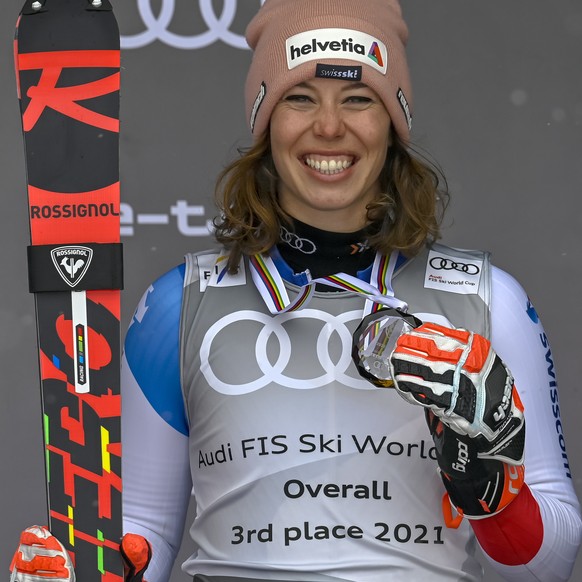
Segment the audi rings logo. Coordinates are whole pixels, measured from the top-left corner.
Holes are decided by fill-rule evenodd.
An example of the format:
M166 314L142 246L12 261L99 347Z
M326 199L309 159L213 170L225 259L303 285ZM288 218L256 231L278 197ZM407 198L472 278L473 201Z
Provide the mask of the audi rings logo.
M313 254L317 250L315 244L310 239L302 238L283 227L280 227L280 237L282 241L292 248L297 250L305 254Z
M178 49L198 49L206 47L218 41L239 49L249 49L243 35L233 33L230 29L234 21L237 11L237 0L222 0L222 11L218 17L213 7L215 3L211 0L199 0L200 13L207 28L204 32L188 36L175 33L169 30L175 14L176 0L161 0L161 7L157 16L152 8L151 0L137 0L137 7L145 28L143 32L132 35L121 35L121 47L125 49L141 48L157 40ZM266 0L260 0L261 6Z
M304 309L296 312L280 314L275 317L257 311L245 310L225 315L208 329L204 337L200 351L201 364L200 369L210 386L219 393L230 395L239 395L253 392L272 384L292 389L313 389L325 386L334 381L356 389L375 389L371 384L358 376L351 359L352 333L346 324L354 321L353 328L361 320L362 310L354 310L335 316L315 309ZM227 361L225 371L217 368L216 363L225 363L224 357L211 357L215 340L221 334L220 354L229 353L224 344L240 345L240 338L234 335L235 325L243 325L245 342L255 345L254 358L245 359L245 382L228 382L223 377L230 372L230 377L239 379L241 374L232 374L233 361ZM293 341L285 324L298 317L321 322L321 330L315 340L315 350L310 349L308 353L314 353L312 367L303 359L290 365L292 349L301 350L305 355L305 336L295 335ZM273 341L277 343L277 353L275 357L267 352L267 346L275 347ZM255 338L253 331L258 324L260 330ZM336 335L339 340L339 350L336 342L331 341ZM347 374L350 367L354 376Z
M467 263L457 262L445 257L436 256L431 258L429 263L432 268L436 270L452 270L467 274L468 275L476 275L480 272L480 268L476 265L471 263L465 264Z

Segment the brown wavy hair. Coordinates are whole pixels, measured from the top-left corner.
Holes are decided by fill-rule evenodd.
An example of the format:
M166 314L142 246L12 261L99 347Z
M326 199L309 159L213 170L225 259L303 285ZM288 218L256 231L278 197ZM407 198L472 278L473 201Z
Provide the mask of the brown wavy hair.
M426 243L440 238L440 225L449 197L446 179L437 165L410 145L405 145L395 132L391 129L391 139L384 167L380 175L381 194L379 198L367 206L368 232L368 243L378 251L386 255L396 249L408 256L414 256ZM232 162L219 174L215 192L216 203L221 213L214 221L216 239L230 251L228 267L230 273L235 273L242 256L265 252L279 242L280 228L283 223L289 225L293 220L279 204L277 193L278 176L272 159L268 129L251 147L240 151L240 157Z

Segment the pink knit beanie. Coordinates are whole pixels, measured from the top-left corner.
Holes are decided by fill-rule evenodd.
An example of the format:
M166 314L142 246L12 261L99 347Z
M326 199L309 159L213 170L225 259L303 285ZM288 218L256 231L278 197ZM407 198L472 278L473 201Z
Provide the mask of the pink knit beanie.
M408 141L411 124L411 87L405 51L408 32L398 0L267 0L249 24L246 31L246 39L254 54L247 78L245 93L247 114L253 136L258 137L266 130L274 107L288 89L311 78L320 77L361 81L377 92L383 101L396 131L404 141Z

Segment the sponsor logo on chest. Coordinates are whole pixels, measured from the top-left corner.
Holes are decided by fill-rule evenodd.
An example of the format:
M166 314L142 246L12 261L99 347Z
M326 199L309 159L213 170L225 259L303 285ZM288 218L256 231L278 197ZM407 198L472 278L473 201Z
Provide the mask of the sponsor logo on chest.
M424 284L425 288L433 289L460 294L478 294L483 265L483 261L475 259L468 259L456 257L445 253L439 250L430 250L425 273Z

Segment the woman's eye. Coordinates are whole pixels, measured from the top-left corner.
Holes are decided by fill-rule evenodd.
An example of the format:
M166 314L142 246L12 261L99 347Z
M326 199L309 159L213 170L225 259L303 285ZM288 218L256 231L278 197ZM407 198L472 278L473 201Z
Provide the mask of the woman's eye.
M305 103L310 102L312 101L310 97L306 95L298 94L292 94L285 97L284 100L287 101L301 103Z
M363 96L351 96L346 99L346 102L350 103L359 104L367 104L372 103L373 100L369 97Z

